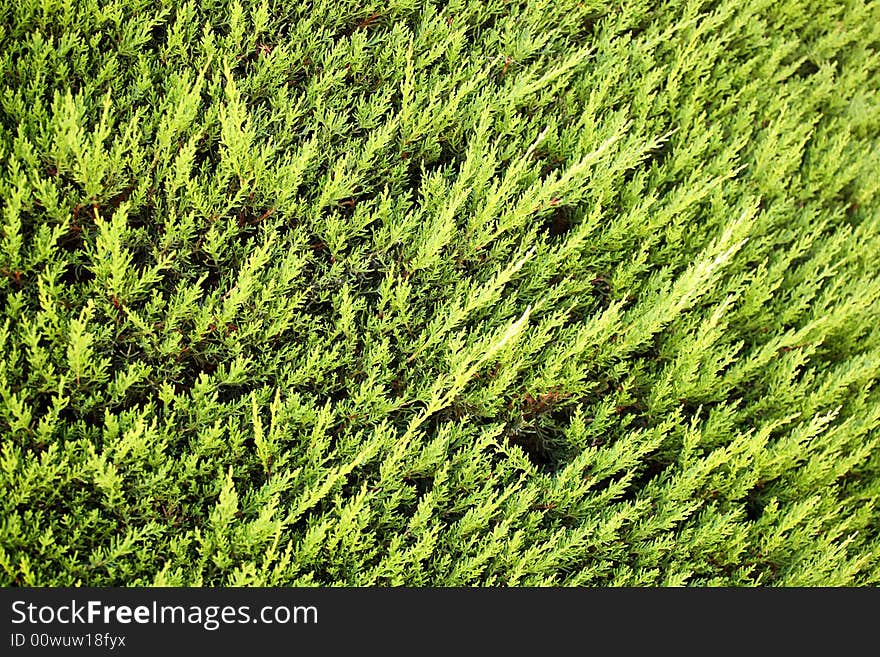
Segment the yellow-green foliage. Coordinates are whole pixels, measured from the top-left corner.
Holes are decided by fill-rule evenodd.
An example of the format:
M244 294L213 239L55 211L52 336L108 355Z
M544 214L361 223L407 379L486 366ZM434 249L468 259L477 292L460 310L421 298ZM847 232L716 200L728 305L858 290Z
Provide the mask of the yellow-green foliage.
M880 583L880 6L869 0L575 1L365 1L2 0L0 29L0 583L6 585L864 585Z

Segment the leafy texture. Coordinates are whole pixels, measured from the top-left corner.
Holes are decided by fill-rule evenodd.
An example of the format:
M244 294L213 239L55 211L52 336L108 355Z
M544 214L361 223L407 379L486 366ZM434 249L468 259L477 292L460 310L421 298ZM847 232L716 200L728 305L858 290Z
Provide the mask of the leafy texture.
M880 5L867 1L511 1L327 0L311 3L150 0L3 0L0 27L0 583L7 585L865 585L880 583Z

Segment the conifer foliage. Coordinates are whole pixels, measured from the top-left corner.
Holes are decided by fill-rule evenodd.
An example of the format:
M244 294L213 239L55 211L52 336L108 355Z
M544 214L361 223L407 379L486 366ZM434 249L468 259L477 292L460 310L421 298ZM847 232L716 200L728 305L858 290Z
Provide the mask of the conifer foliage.
M0 26L0 576L2 585L867 585L880 583L880 5L864 0L579 1L265 0L3 0Z

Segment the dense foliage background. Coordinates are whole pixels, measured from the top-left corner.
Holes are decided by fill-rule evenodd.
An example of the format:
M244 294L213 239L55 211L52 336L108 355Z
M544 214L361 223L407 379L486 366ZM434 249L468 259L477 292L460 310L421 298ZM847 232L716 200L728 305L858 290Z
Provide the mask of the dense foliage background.
M855 0L447 2L319 2L2 0L0 26L0 309L0 582L4 585L401 585L863 585L880 583L880 3Z

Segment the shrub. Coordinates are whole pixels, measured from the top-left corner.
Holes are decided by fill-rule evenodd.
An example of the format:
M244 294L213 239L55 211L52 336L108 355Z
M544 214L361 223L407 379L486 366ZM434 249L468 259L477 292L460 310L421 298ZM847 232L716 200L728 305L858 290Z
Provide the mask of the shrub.
M321 2L26 1L4 4L0 34L2 190L0 368L0 582L11 585L866 585L880 582L880 321L880 4L869 2L541 1Z

